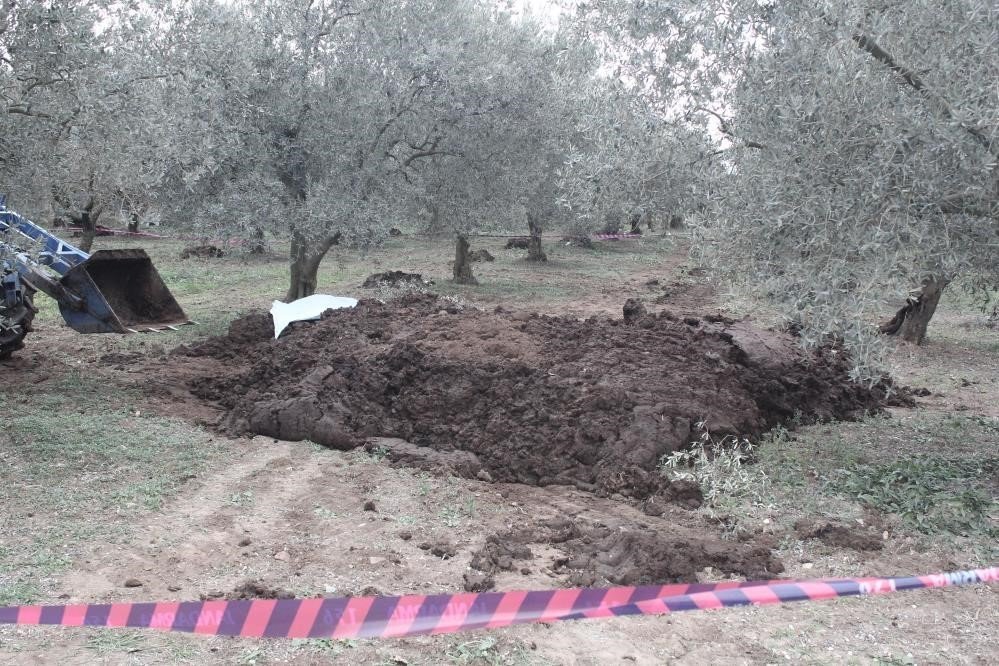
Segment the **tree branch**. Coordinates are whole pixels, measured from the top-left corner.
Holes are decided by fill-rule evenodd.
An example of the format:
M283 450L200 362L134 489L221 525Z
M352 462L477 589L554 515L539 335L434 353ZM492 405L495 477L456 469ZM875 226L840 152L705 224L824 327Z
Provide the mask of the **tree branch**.
M898 63L893 56L879 45L869 36L857 33L852 36L853 41L863 50L897 74L912 88L934 103L938 108L939 114L949 120L955 120L955 115L953 109L947 101L929 87L915 71ZM997 154L997 149L994 141L979 128L960 122L960 126L990 153Z
M730 128L726 119L716 112L710 109L703 107L696 107L693 111L700 111L714 116L719 122L719 128L721 132L732 139L740 142L744 147L762 150L766 148L766 145L752 140L744 140L737 136Z
M54 117L46 113L33 111L31 105L28 105L12 105L7 108L7 113L13 115L21 115L40 118L51 119Z

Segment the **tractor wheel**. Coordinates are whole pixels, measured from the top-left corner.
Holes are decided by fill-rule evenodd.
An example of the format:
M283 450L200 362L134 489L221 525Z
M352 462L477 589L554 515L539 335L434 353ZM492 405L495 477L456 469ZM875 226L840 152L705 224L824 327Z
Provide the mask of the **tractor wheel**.
M36 311L33 305L33 294L25 291L23 302L13 308L0 307L0 360L8 358L11 354L24 346L23 341L25 337L32 329L31 325Z

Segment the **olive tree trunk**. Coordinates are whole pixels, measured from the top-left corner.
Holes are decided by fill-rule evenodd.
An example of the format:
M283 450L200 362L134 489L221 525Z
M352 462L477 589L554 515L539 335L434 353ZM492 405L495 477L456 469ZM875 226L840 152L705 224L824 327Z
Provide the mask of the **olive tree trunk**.
M250 236L250 239L247 250L249 254L265 254L267 249L264 232L262 228L256 227Z
M937 307L941 295L950 281L943 279L938 279L932 276L924 280L919 295L913 298L889 320L880 325L880 331L885 334L899 337L904 340L916 344L921 344L925 337L928 325Z
M95 239L97 222L101 214L101 208L95 206L95 201L91 198L79 215L74 216L73 222L81 227L82 232L78 247L85 252L90 253Z
M455 283L462 284L469 284L473 285L478 284L472 272L472 263L469 250L470 244L465 236L460 235L456 237L455 252L455 260L453 266L453 278Z
M642 231L641 227L642 215L641 213L636 213L631 216L630 221L630 227L629 233L632 234L641 235Z
M318 281L318 271L322 261L332 246L339 242L340 235L336 234L318 242L305 239L301 234L293 233L290 252L290 284L284 301L289 302L312 295L316 292Z
M530 235L528 246L528 255L527 259L530 261L547 262L547 257L542 246L542 227L537 217L529 213L527 217Z

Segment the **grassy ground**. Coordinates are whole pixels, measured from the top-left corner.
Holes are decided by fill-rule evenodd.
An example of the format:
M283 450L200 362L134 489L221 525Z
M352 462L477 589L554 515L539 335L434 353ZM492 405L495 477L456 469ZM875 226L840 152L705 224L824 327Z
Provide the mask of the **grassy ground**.
M451 538L468 550L491 529L500 529L565 498L541 489L524 490L515 503L488 484L389 467L375 455L333 452L302 444L220 439L188 418L165 417L150 409L129 370L112 370L100 358L115 351L162 357L176 345L222 332L233 318L283 295L288 267L282 255L181 261L176 240L145 243L168 286L198 325L152 336L78 336L62 326L52 301L41 298L37 329L14 365L0 367L15 386L0 397L0 604L189 598L252 576L303 594L357 593L372 584L384 592L455 589L468 559L434 560L395 538L400 529ZM703 482L724 489L700 514L734 540L742 533L771 533L792 577L910 574L994 564L998 561L999 415L999 348L995 331L964 301L944 301L923 348L901 347L892 355L897 375L907 384L931 390L920 407L849 423L820 424L774 433L733 465L707 459L698 470ZM976 588L780 608L542 627L398 641L239 641L135 632L0 627L0 660L9 663L379 663L383 664L688 663L988 663L999 651L999 610L994 589ZM572 314L617 313L626 297L648 295L649 278L695 285L703 278L684 270L683 237L603 244L593 251L549 245L549 264L529 264L494 239L474 243L498 256L495 263L475 264L480 286L462 287L448 283L451 248L446 242L404 237L364 256L331 255L320 274L320 291L362 297L361 281L373 271L420 271L439 291L476 305ZM883 549L860 553L798 536L793 525L803 518L874 524L883 532ZM377 518L360 510L359 497L371 497L381 508ZM703 309L739 308L707 299ZM128 576L144 583L139 589L122 586ZM397 556L404 564L387 568L382 560Z

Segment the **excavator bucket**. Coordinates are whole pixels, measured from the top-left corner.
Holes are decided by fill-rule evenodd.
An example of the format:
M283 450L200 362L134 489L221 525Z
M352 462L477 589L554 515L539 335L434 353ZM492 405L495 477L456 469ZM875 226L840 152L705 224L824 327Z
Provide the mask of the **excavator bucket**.
M60 281L62 285L82 298L83 302L79 307L60 302L60 310L67 325L81 333L119 333L157 331L191 323L161 278L145 251L140 249L121 250L97 250L85 261L70 269Z

